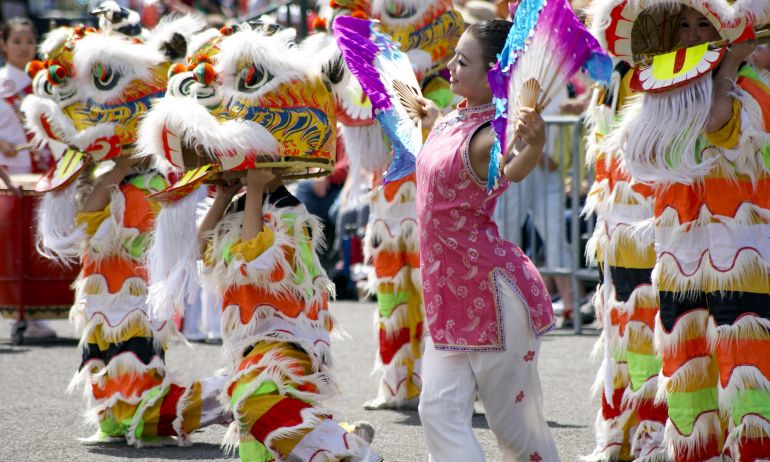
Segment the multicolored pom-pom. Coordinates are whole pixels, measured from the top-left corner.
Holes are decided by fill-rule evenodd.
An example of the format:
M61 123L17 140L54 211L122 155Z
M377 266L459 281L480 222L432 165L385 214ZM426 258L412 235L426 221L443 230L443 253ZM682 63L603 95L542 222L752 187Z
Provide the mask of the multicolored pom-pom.
M68 75L67 70L62 66L57 64L53 64L48 67L48 73L47 77L49 81L52 85L58 85L64 82Z
M326 18L318 17L318 16L313 19L312 25L312 29L316 31L323 31L328 30L328 22Z
M216 73L213 66L207 62L202 62L197 65L193 71L194 78L198 83L209 86L214 81L216 77Z
M45 64L41 61L37 60L34 60L29 62L26 66L25 71L28 76L32 79L42 70L45 68Z
M169 79L175 75L182 73L187 71L187 66L181 63L176 63L170 66L168 71L167 76Z

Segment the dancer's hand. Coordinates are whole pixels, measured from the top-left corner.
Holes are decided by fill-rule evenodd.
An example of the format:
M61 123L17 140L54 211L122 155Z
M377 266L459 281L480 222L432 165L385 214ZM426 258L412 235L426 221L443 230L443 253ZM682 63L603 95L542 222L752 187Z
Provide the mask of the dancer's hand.
M545 123L541 115L533 109L525 107L520 109L520 114L516 128L516 132L524 141L527 145L537 149L541 149L545 146L546 136Z
M276 178L276 174L272 168L256 168L252 169L249 169L246 176L247 186L251 188L260 188L264 191L265 186L269 183Z
M228 179L224 179L216 183L215 201L222 201L229 203L236 194L241 190L243 186L239 178L230 178Z
M439 108L433 101L419 96L418 101L422 106L421 121L423 130L430 130L433 126L441 114Z
M119 156L111 160L114 162L114 166L111 172L117 176L121 176L120 180L127 175L133 167L142 161L142 158L131 156Z
M7 158L12 158L16 157L17 153L15 146L11 143L4 140L0 140L0 155L1 155Z
M754 52L757 49L758 43L755 39L747 41L732 44L728 47L724 58L727 62L739 65L747 60Z

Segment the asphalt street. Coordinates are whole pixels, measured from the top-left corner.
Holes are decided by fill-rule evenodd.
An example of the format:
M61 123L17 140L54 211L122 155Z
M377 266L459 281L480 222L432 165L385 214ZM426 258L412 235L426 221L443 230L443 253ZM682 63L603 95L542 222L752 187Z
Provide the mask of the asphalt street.
M79 363L80 353L72 330L64 320L51 321L61 338L54 341L24 344L18 347L9 344L10 321L2 320L0 326L0 462L33 461L213 461L236 460L238 456L225 454L219 445L226 431L224 427L212 427L193 434L194 445L187 447L166 447L132 448L120 443L83 444L77 439L94 433L83 421L84 401L79 392L67 394L65 389ZM365 411L361 406L376 393L376 380L370 373L376 351L371 318L376 305L370 303L336 302L331 309L350 338L336 340L333 344L335 371L342 395L327 403L349 421L365 419L374 424L377 432L373 446L389 462L427 461L427 452L417 411ZM574 462L593 449L593 424L599 403L588 394L597 366L588 359L597 337L596 331L589 328L583 336L576 336L567 330L553 332L545 337L541 349L540 366L545 398L545 414L556 441L562 461ZM221 366L221 345L195 344L191 348L184 345L173 345L166 356L168 368L182 370L189 369L192 374L211 374ZM501 460L494 437L483 415L473 417L473 427L489 462Z

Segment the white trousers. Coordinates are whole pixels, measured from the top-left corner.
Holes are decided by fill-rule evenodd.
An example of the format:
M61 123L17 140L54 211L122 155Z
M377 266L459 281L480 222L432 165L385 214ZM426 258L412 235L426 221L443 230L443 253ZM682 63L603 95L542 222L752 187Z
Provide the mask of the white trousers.
M484 454L473 433L471 420L477 391L484 406L488 423L496 437L505 462L558 462L559 458L555 444L542 411L543 397L537 367L540 343L531 332L528 314L522 301L507 284L501 284L506 350L501 352L458 352L437 350L428 335L423 361L423 387L420 399L419 411L431 462L484 462Z

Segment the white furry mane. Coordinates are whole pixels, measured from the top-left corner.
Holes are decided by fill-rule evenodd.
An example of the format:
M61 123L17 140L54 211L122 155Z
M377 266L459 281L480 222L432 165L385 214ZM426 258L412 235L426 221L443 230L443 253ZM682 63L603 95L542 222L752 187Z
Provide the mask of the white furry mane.
M220 45L220 52L217 56L215 68L222 81L222 89L225 100L232 98L257 98L271 91L283 83L293 80L308 78L313 74L312 69L308 69L309 57L302 52L301 48L293 44L296 33L293 29L287 29L268 36L258 30L244 30L243 25L241 30L223 39ZM257 64L272 74L274 78L252 95L236 91L237 72L244 61Z

